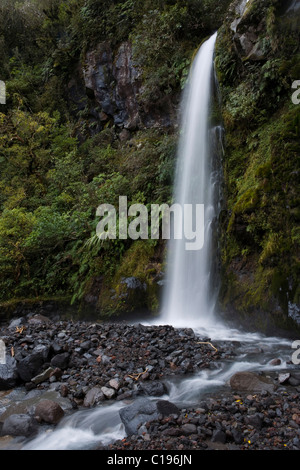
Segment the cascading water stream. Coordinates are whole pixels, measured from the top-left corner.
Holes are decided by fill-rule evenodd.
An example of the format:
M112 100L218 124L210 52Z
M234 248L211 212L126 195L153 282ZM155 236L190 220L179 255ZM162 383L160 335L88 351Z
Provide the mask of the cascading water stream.
M213 239L212 228L217 212L217 197L218 187L212 162L213 143L212 134L212 129L209 125L212 101L213 79L213 56L217 32L201 46L194 60L183 97L183 112L180 137L174 195L175 202L182 208L188 205L193 208L192 219L195 215L196 205L204 205L204 243L201 249L187 249L186 245L187 241L183 235L180 239L171 238L168 248L167 278L162 308L162 321L177 326L198 326L213 322L216 297L212 288L213 268L212 260L213 256ZM173 229L175 234L180 228L175 226L183 220L176 220Z

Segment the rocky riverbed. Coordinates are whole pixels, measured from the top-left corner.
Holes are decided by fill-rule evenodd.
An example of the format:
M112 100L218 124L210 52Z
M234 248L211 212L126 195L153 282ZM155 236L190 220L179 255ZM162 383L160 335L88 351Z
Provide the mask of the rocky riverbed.
M203 393L191 402L172 402L169 385L176 382L186 382L191 387L198 387L193 377L217 371L226 363L234 363L238 354L258 354L260 347L241 344L237 341L212 341L209 337L201 336L189 328L176 328L167 325L147 326L141 324L131 325L125 322L113 323L102 323L53 319L42 315L28 315L17 319L1 327L1 336L6 348L6 363L0 366L0 448L22 448L23 444L41 433L55 430L65 418L83 410L91 410L115 403L121 404L118 411L124 430L123 436L108 444L100 441L92 446L96 449L160 450L211 449L300 449L300 370L289 361L283 364L281 358L275 357L269 359L270 368L263 371L234 371L219 391Z

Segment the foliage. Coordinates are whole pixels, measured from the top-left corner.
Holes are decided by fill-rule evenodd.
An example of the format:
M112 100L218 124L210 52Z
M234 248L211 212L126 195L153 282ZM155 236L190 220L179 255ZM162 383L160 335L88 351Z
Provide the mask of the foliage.
M293 20L282 15L279 3L271 0L263 5L259 1L253 0L244 20L243 32L251 25L260 23L260 44L262 55L259 61L243 58L233 46L232 33L229 26L231 19L220 29L216 50L216 65L222 93L222 110L226 133L226 146L224 166L227 212L222 229L222 249L224 276L223 302L232 300L237 310L246 312L253 308L278 309L278 305L287 314L289 302L297 302L297 279L299 275L299 260L297 255L299 248L299 196L297 178L299 171L299 110L291 101L291 85L295 79L296 62L299 58L299 39L296 39Z

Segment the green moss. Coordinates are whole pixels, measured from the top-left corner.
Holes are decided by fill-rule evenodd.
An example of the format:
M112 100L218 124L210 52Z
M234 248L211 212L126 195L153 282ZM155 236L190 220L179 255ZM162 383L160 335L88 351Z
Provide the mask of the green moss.
M159 289L156 280L160 273L161 269L161 264L158 259L157 250L157 243L151 240L140 240L133 243L130 249L124 255L119 266L110 282L109 283L107 278L100 295L98 305L101 315L106 316L114 315L126 312L135 311L139 309L147 309L154 312L158 307L159 303Z
M224 162L225 191L227 216L223 221L221 242L222 246L223 274L222 298L225 304L232 303L236 309L246 315L258 310L287 314L287 304L297 296L299 269L299 213L300 201L297 178L299 174L299 128L300 118L299 107L291 103L291 88L299 62L299 43L296 38L293 18L279 16L276 3L271 0L265 3L253 1L239 26L244 33L251 26L256 27L260 20L265 27L260 30L260 41L265 41L264 57L261 62L243 61L234 45L233 33L229 26L233 18L229 18L219 32L216 49L216 64L222 95L222 111L226 134L226 144Z

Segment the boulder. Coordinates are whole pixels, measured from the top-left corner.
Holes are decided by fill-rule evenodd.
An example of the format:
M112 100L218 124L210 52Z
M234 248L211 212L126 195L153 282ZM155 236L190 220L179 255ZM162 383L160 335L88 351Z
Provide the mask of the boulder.
M18 374L17 368L17 364L16 360L12 357L10 356L6 356L6 363L4 364L0 364L0 390L8 390L15 387L17 384L19 375Z
M250 392L254 391L259 392L265 391L269 392L273 392L275 388L275 385L273 381L265 376L253 372L243 371L242 372L238 372L231 377L229 382L230 386L233 390Z
M20 359L17 364L17 370L20 377L22 381L26 382L30 382L32 378L33 378L40 373L43 365L47 360L49 355L50 347L42 345L38 345L33 351L33 352L24 358Z
M38 425L36 421L30 416L26 414L13 414L4 420L1 434L4 436L6 435L17 436L22 436L29 437L37 433Z
M45 399L40 401L36 407L35 412L35 416L38 421L43 421L50 424L57 424L61 419L64 415L64 412L60 405L56 402L51 400Z
M166 400L158 400L156 404L158 412L164 416L169 416L173 414L175 415L179 415L180 413L180 411L178 407L174 404Z
M158 419L159 415L156 404L146 398L140 398L132 404L121 409L119 412L121 420L125 427L126 434L129 436L132 435L137 434L139 428L141 424L152 421Z

